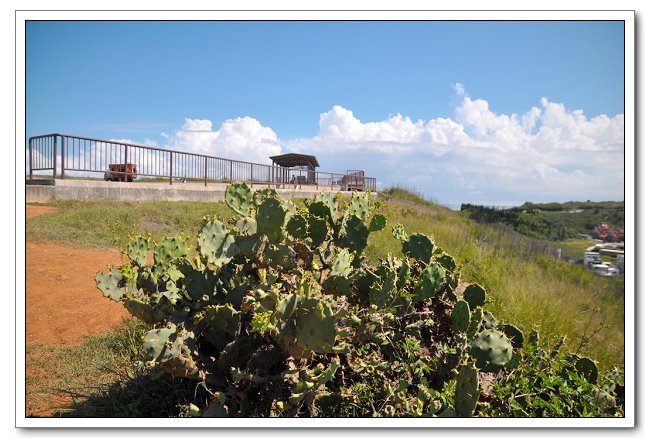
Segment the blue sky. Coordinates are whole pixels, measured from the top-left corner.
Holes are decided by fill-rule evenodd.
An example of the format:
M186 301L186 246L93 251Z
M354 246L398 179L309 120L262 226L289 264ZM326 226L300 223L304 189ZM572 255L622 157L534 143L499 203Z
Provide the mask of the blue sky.
M363 168L384 186L398 184L411 187L443 203L517 204L528 200L543 201L623 199L623 165L624 49L623 22L239 22L28 22L26 38L27 84L26 96L27 136L56 132L110 139L122 139L260 162L279 152L300 151L317 155L323 171L341 172L351 168Z

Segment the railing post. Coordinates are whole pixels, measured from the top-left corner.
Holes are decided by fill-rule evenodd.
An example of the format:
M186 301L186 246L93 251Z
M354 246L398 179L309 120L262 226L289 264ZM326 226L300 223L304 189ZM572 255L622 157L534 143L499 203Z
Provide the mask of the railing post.
M127 161L128 155L128 146L126 145L124 145L124 182L128 182L128 159Z
M172 177L173 173L172 169L173 157L173 152L168 153L170 154L169 173L169 182L171 186L172 184Z
M253 164L250 164L251 170L251 178L250 176L251 182L251 188L253 188L253 168L254 168Z
M30 137L28 142L29 146L29 167L30 165L29 176L30 180L33 179L33 158L32 154L33 150L33 146L32 143L33 139L34 138Z
M229 181L232 182L233 182L233 162L234 161L230 160L230 176Z
M269 173L268 176L268 187L271 188L272 174L272 168L270 165L268 168Z
M208 160L207 156L204 156L204 186L208 187L207 186L207 174Z
M57 135L53 136L53 179L56 178L56 174L57 156Z
M65 178L64 177L65 167L66 157L65 136L61 136L61 150L62 154L61 171L61 179Z

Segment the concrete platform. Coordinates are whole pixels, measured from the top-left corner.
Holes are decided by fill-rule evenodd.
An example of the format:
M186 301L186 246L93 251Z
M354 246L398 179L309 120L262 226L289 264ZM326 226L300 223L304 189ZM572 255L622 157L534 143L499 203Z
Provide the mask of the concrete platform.
M126 201L175 201L214 202L224 200L227 183L205 185L198 183L177 183L135 182L129 183L66 179L26 179L26 202L45 203L57 200L103 200ZM311 198L323 191L339 192L338 187L334 185L330 188L318 187L311 185L300 185L296 186L285 184L284 187L272 185L281 196L288 198ZM254 189L268 188L267 184L254 185ZM352 192L341 192L349 196Z

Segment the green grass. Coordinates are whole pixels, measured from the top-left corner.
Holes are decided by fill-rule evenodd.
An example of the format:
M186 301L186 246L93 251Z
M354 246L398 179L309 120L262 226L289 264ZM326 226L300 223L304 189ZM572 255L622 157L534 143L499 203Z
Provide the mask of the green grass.
M403 187L393 186L381 192L393 198L408 200L419 204L428 206L434 208L439 207L434 202L427 200L421 197L417 191Z
M204 216L216 215L225 220L235 215L223 202L209 203L153 201L141 202L93 201L57 201L50 204L60 209L57 213L40 216L26 221L26 238L31 241L51 241L84 247L102 247L125 248L130 235L151 233L155 240L182 232L188 235L195 235L200 228Z
M569 258L573 260L583 260L584 256L584 252L590 247L597 243L592 240L586 239L580 239L577 238L573 239L569 239L556 243L558 247L562 248L562 255Z

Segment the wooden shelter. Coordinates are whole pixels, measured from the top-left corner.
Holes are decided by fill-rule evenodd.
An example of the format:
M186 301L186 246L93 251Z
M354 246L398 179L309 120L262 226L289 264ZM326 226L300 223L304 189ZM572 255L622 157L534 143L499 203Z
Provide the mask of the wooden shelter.
M269 157L271 158L274 167L277 166L290 169L283 169L275 171L277 173L275 177L277 182L285 183L316 184L316 175L315 171L319 164L315 156L311 155L292 153Z

